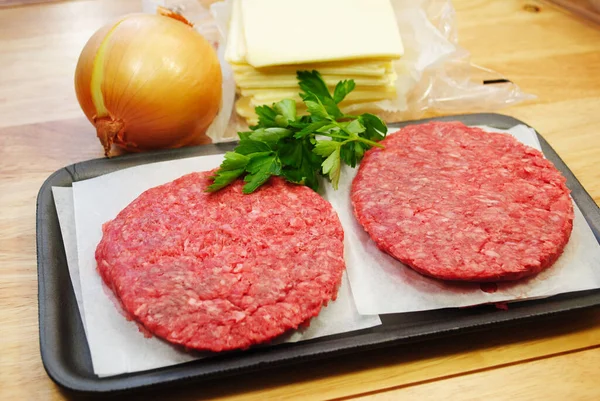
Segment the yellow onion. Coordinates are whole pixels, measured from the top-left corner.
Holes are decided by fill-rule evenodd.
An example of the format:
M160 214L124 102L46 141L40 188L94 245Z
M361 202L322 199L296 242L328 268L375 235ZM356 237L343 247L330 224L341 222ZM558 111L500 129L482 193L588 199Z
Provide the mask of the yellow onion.
M219 110L221 98L221 85L222 79L219 61L213 48L187 21L179 16L140 14L131 14L101 28L89 39L80 56L75 73L75 85L78 101L86 116L94 124L107 156L113 144L131 151L178 147L211 142L205 132Z

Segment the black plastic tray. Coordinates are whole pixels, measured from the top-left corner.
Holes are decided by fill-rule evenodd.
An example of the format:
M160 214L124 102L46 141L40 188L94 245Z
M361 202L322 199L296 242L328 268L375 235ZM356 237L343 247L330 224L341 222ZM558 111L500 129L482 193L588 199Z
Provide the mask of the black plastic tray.
M98 159L75 164L54 172L41 187L37 201L37 238L40 346L43 363L48 374L59 385L75 391L94 393L119 392L153 386L196 380L205 380L338 355L432 338L452 335L490 328L600 305L600 291L589 291L566 294L545 299L511 304L509 311L501 311L489 306L461 309L446 309L426 312L382 315L383 325L374 328L297 343L276 345L229 353L170 367L100 379L93 373L90 354L69 276L59 224L51 190L52 186L71 186L72 183L136 165L208 154L221 153L232 148L233 144L223 144L148 153L127 155L111 159ZM589 223L596 237L600 241L600 209L547 142L538 134L544 154L565 176L573 197ZM497 114L470 114L391 124L391 128L433 120L445 121L457 120L469 125L487 125L503 129L524 123L511 117Z

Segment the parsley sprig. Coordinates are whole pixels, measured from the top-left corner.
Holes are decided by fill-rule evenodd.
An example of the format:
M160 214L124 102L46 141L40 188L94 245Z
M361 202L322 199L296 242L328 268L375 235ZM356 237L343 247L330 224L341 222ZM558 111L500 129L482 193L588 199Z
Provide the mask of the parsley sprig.
M224 160L212 178L213 182L206 190L210 192L218 191L245 174L243 193L252 193L272 176L280 176L293 183L306 185L316 191L319 186L318 174L328 176L334 188L337 189L340 176L342 162L354 167L362 158L365 151L373 146L382 147L377 142L384 138L388 129L380 117L367 113L356 116L343 114L338 105L355 87L354 80L344 80L339 82L331 95L320 74L314 71L297 71L297 77L301 91L300 95L307 108L309 115L297 116L295 101L287 98L270 106L263 105L255 108L258 119L258 125L250 127L250 131L237 133L240 139L239 144L232 152L226 152Z

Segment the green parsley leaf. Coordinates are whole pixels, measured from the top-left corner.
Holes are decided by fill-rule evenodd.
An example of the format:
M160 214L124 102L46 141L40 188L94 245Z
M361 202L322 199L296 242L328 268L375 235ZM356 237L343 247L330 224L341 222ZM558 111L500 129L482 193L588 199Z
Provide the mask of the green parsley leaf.
M258 122L259 122L258 126L263 127L277 127L275 120L278 114L275 109L265 105L261 106L255 107L255 112L258 116Z
M360 120L356 119L350 122L345 126L345 130L350 133L358 136L358 134L365 132L366 128L361 124Z
M246 167L250 160L247 156L233 152L228 152L225 154L225 158L220 167L224 170L234 170L240 168Z
M350 92L354 90L355 86L355 82L352 80L344 80L337 83L334 92L333 99L336 104L340 103Z
M307 107L308 111L311 115L314 121L327 120L330 118L329 114L323 105L319 100L315 98L315 101L307 100L304 102Z
M313 70L312 72L304 71L298 71L297 76L300 88L304 91L300 95L308 107L308 101L320 103L329 115L330 118L336 119L341 118L343 114L338 107L336 102L329 91L326 84L319 73ZM317 121L322 118L326 118L309 111L313 121Z
M286 122L292 121L296 121L296 101L289 99L285 99L281 101L274 104L274 108L280 115L284 117ZM288 126L286 124L284 127Z
M317 191L319 187L318 172L320 171L321 167L322 158L312 152L312 146L307 138L298 147L300 156L299 159L299 165L295 168L284 167L282 170L282 176L290 182L302 185L305 185L316 191Z
M329 124L329 121L325 120L320 120L322 121L317 121L304 126L300 131L294 134L294 137L298 139L302 138L315 132L318 132L319 129Z
M331 97L320 97L310 93L303 97L304 102L307 107L309 102L315 102L320 104L328 115L329 116L323 116L322 118L327 118L331 120L341 118L343 114L335 102ZM317 116L313 113L311 113L311 117L312 121L316 121L320 120L321 116Z
M245 172L245 168L240 168L235 170L225 171L220 171L216 174L211 177L213 179L213 183L207 187L206 192L215 192L229 185L239 177Z
M357 161L362 159L363 155L364 157L365 146L367 146L363 143L361 142L354 142L354 150L355 156ZM355 167L355 165L350 165L353 167Z
M333 99L329 98L324 98L323 100L322 98L322 103L325 108L330 115L332 119L336 120L342 117L344 115L343 114Z
M338 124L339 123L334 122L323 126L315 131L318 133L326 133L331 130L335 128L338 128L334 130L337 132L339 131Z
M233 150L237 153L243 155L248 155L254 153L263 152L267 152L272 151L268 144L248 138L249 139L242 139L239 143L239 145Z
M271 146L275 145L279 141L283 138L287 137L292 136L292 131L288 129L284 128L276 127L278 128L261 128L257 129L251 134L249 138L254 141L259 141L267 144Z
M341 170L340 149L341 148L337 147L334 152L329 155L322 164L322 170L323 174L328 174L332 184L333 188L337 190Z
M366 134L367 139L371 140L378 141L383 139L387 133L387 127L383 121L378 117L369 113L365 113L358 117L358 120L362 122L366 129Z
M277 115L275 118L275 125L276 123L278 127L285 128L289 125L289 120L285 117L282 115Z
M277 157L271 152L269 152L252 158L248 164L246 169L250 174L255 174L263 170L268 171L271 165Z
M213 182L207 189L208 192L214 192L228 185L245 172L245 170L251 159L244 155L233 152L227 152L223 161L218 171L212 176Z
M271 174L267 172L260 171L260 172L253 174L249 174L245 176L244 181L247 183L243 187L242 192L245 194L249 194L253 192L266 182L271 176Z
M281 162L284 167L298 168L301 166L303 157L302 146L298 146L298 144L294 142L289 142L285 143L281 143L279 146L279 150L278 154Z
M354 141L356 142L351 142L347 143L342 146L340 154L342 161L352 167L355 167L357 163L361 160L364 153L361 146L363 143Z
M300 89L304 92L304 96L305 95L311 94L319 98L328 98L332 99L331 95L322 77L318 71L314 70L310 72L308 71L297 71L297 78L299 82ZM300 96L303 96L302 92Z
M263 184L273 175L281 175L281 165L275 154L267 154L259 157L253 158L247 166L247 171L249 172L244 179L246 183L243 188L243 193L248 194L254 192L257 188Z
M244 176L243 193L251 193L265 183L272 176L280 176L290 182L308 186L316 191L319 186L319 173L327 176L336 190L339 183L342 162L354 167L364 157L364 152L372 146L382 146L376 143L385 137L388 127L376 116L368 113L358 116L344 115L337 104L346 99L355 87L354 81L350 80L338 82L332 94L317 71L298 71L297 75L301 91L300 96L307 108L309 115L297 116L295 100L285 99L270 106L260 106L255 109L258 116L258 124L250 128L250 132L238 132L240 142L233 152L228 152L221 166L213 176L213 184L208 187L206 191L215 191L224 187L239 177Z
M355 167L357 162L357 161L354 149L354 144L357 142L352 142L345 144L341 147L340 152L340 157L343 162L351 166L351 167Z
M316 144L313 150L314 153L320 156L324 157L328 157L333 152L339 149L342 143L336 141L328 140L319 140Z
M252 131L248 132L238 132L238 136L240 139L241 140L245 140L249 139L251 134L252 134Z

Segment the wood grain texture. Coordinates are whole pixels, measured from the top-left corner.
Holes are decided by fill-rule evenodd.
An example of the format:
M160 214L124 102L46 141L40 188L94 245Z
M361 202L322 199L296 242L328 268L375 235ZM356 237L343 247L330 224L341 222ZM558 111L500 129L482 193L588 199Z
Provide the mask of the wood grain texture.
M7 7L11 7L29 5L40 3L47 3L61 1L66 1L64 0L0 0L0 8Z
M200 399L237 400L262 400L267 399L284 400L305 399L309 400L351 398L357 395L378 393L383 389L414 385L427 386L427 382L469 373L484 371L495 367L530 361L578 349L594 347L600 339L600 311L589 311L580 314L568 315L542 323L530 323L515 327L457 337L451 337L441 341L435 341L341 357L311 364L305 364L277 370L267 371L260 375L247 375L235 379L235 386L230 385L231 379L215 381L208 386L189 386L178 391L159 392L163 397L184 401ZM534 382L532 377L532 384L543 386L543 381ZM142 394L136 401L144 399Z
M141 9L140 0L85 0L0 9L0 211L0 363L0 400L38 400L73 398L53 384L44 371L39 354L37 323L37 277L35 255L35 200L38 189L51 172L71 163L103 156L92 127L78 108L71 79L80 49L96 29L116 16ZM185 400L208 399L319 399L361 396L385 399L454 399L598 399L595 374L600 357L600 309L500 330L338 358L310 365L306 364L237 378L144 394L133 399L145 399L151 396ZM540 1L502 0L455 0L461 45L471 51L475 63L500 71L528 92L536 94L538 99L502 111L534 125L567 163L596 201L600 204L600 132L600 28Z
M579 16L588 19L592 22L600 24L600 1L596 0L548 0L551 2L562 8Z
M600 348L595 348L590 350L562 355L549 359L543 359L482 372L474 375L470 374L432 382L425 385L408 387L382 392L369 394L356 399L363 401L367 400L382 401L411 400L428 401L450 399L454 401L503 400L509 401L520 400L562 400L595 401L600 399L600 387L593 381L585 378L597 375L598 367L600 360ZM573 370L571 366L578 366Z
M86 42L97 29L120 15L141 11L142 7L141 0L89 0L85 1L73 1L4 9L0 10L0 127L13 126L81 117L82 113L76 99L74 87L74 73L79 55Z

